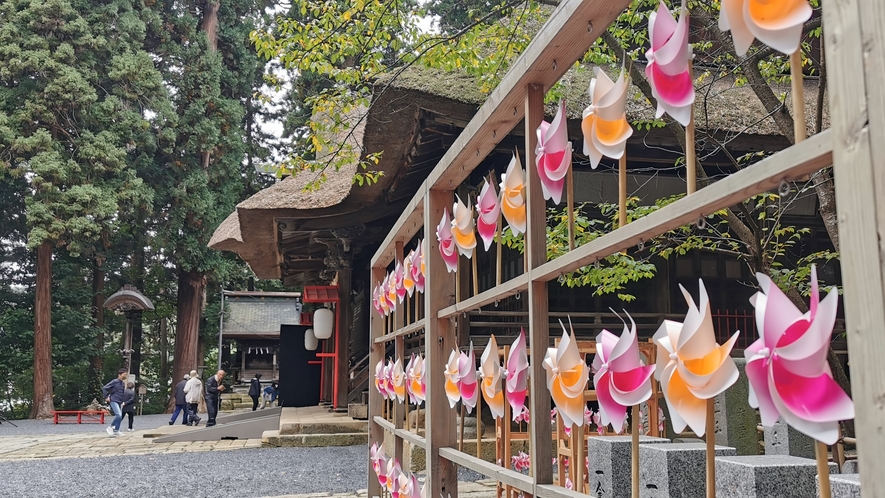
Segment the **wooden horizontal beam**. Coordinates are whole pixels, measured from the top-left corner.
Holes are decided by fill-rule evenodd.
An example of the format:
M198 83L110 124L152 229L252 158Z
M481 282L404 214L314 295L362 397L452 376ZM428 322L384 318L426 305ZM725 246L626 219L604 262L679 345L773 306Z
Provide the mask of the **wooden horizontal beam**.
M539 281L550 281L617 252L626 250L676 228L696 222L699 218L737 204L756 194L776 189L782 180L795 181L832 164L833 137L830 131L826 130L787 150L780 152L699 190L692 195L679 200L629 224L594 240L572 251L533 270L532 277Z
M409 240L417 231L412 222L421 218L412 212L422 204L421 200L429 189L453 190L478 166L495 147L525 116L524 102L527 85L532 84L541 85L546 93L583 55L610 23L630 4L630 0L607 0L603 1L566 1L559 5L526 49L514 63L431 173L416 194L372 259L372 266L385 265L393 259L393 247L396 240Z
M403 327L383 336L374 339L374 343L383 343L391 341L400 336L407 335L424 330L426 325L423 319Z
M471 311L513 295L526 290L528 287L528 275L522 274L497 286L439 311L438 318L442 319L455 316L460 313Z
M371 266L376 267L386 267L395 257L395 245L397 241L406 243L414 237L423 226L424 206L424 197L427 192L426 181L420 187L412 199L404 209L402 214L394 226L382 242L371 260Z
M533 493L535 497L540 498L587 498L587 495L573 490L569 490L564 487L562 487L555 485L537 485Z
M414 433L403 429L396 429L393 424L380 416L375 416L374 419L375 423L382 427L386 431L408 442L413 446L416 446L426 450L426 442L425 438L421 437Z
M534 493L532 477L514 471L494 464L465 453L457 451L453 448L440 448L439 453L440 457L455 463L462 467L467 468L508 485L530 494Z

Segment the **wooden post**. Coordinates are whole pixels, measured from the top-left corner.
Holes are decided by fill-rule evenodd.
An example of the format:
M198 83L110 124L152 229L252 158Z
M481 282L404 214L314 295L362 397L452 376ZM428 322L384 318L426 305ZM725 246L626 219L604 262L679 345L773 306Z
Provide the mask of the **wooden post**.
M715 402L714 398L707 399L706 416L706 435L705 439L706 445L706 498L715 498L716 494L715 471Z
M815 447L816 460L818 477L820 493L819 494L820 498L831 498L831 488L829 474L829 466L827 445L819 441L814 441Z
M575 223L574 200L574 182L573 165L570 165L567 171L566 183L567 193L568 234L569 238L569 251L573 250L575 247ZM565 152L571 156L572 152L571 147Z
M632 498L639 498L639 425L640 415L639 404L632 407L631 449L631 494Z
M476 422L476 444L476 454L477 458L481 458L482 454L482 450L481 446L482 442L482 422L481 418L482 396L481 392L477 400L477 404L475 408ZM481 389L481 384L476 387Z
M696 157L694 104L692 104L690 112L690 119L689 124L686 128L686 133L685 137L686 143L685 153L686 169L686 178L687 184L686 189L686 193L690 195L696 191ZM693 72L692 68L693 62L690 61L689 73L693 83Z
M345 253L346 263L338 271L338 291L339 299L337 316L340 321L337 328L335 342L336 358L333 366L337 380L337 391L332 405L337 409L347 409L349 389L350 330L353 322L353 312L351 292L352 288L352 261L350 253Z
M502 246L503 216L502 214L499 214L497 225L497 236L496 243L497 247L496 260L496 285L501 285L502 281Z
M373 341L384 334L385 316L372 312L370 318L370 336L369 363L370 379L368 415L369 444L377 443L382 444L384 440L384 429L375 422L374 416L383 416L383 400L380 393L374 389L374 368L377 363L384 360L384 345ZM368 496L380 496L381 488L376 475L370 470L368 474ZM381 267L373 267L371 271L371 284L379 283L385 277L385 269Z
M424 294L426 323L425 333L426 375L426 399L425 418L433 422L425 424L427 478L429 483L428 496L457 498L457 466L453 463L439 457L439 448L453 446L456 441L454 417L448 405L443 370L449 351L457 346L453 330L448 319L438 319L439 310L450 305L455 289L455 281L447 270L439 252L439 243L435 237L427 237L426 266L426 290ZM453 197L451 191L431 190L425 198L424 227L432 227L441 217L445 208L451 205Z
M855 425L861 486L865 498L885 498L882 469L885 465L885 404L881 400L885 389L885 372L882 368L881 352L885 349L885 337L882 333L882 325L885 321L885 268L881 242L885 237L885 169L881 164L885 149L885 91L881 83L885 80L885 41L882 36L885 25L885 5L879 0L835 0L822 3L825 47L830 64L829 79L830 116L834 135L833 159L838 213L846 329L851 365L852 392L855 405Z
M526 272L529 278L528 297L529 321L529 345L532 353L530 372L530 405L531 420L530 427L531 471L537 485L553 484L552 459L550 437L552 430L549 417L550 409L550 397L547 393L546 382L546 373L543 367L543 355L549 345L547 281L532 282L532 269L546 263L546 210L537 169L528 166L527 199L527 213L528 223L526 235ZM531 165L535 164L535 152L537 137L535 130L544 119L544 89L542 85L529 84L526 91L525 110L526 164Z
M471 259L472 270L473 296L479 294L478 273L478 265L477 261L478 257L478 253L475 249L473 256Z
M394 413L393 418L394 427L401 430L404 426L405 410L405 403L401 403L397 400L393 402ZM404 336L400 335L395 338L394 363L399 360L405 364L404 352ZM403 464L406 464L403 456L403 441L399 436L394 436L394 455L397 460ZM397 309L394 319L394 330L398 330L404 326L404 320L405 312L404 307L400 305ZM404 249L402 241L395 242L395 261L402 261Z
M465 426L464 422L466 415L466 409L462 401L460 408L460 418L459 429L458 450L462 452L464 451L464 436Z
M806 139L807 129L806 131L804 92L801 47L790 56L791 86L791 96L793 107L794 133L794 142L797 144Z

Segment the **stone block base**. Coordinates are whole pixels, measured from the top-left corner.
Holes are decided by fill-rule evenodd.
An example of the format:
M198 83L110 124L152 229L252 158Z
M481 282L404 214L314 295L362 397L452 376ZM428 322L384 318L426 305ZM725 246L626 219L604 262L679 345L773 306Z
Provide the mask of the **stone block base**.
M861 493L860 476L857 474L843 474L839 475L830 475L831 494L832 498L861 498ZM816 491L820 491L816 481Z
M640 496L644 498L703 498L706 493L706 472L705 467L706 445L694 443L674 443L670 444L640 444ZM716 456L736 456L736 450L732 447L715 446Z
M717 498L803 498L816 496L817 469L815 460L785 455L754 455L716 458ZM837 472L837 466L831 462L830 467L830 474Z
M590 437L588 441L589 483L591 493L601 497L612 497L629 498L631 494L631 469L632 437L628 436ZM647 436L640 436L640 444L647 444L670 443L670 439Z

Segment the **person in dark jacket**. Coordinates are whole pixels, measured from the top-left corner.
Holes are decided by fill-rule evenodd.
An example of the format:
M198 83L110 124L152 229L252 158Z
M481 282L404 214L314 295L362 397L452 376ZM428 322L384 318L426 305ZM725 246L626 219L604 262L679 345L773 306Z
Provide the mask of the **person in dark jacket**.
M128 431L133 432L133 421L135 413L136 395L134 389L135 385L131 382L126 384L126 388L124 392L124 400L121 406L122 414L128 417Z
M206 427L210 427L216 425L216 418L220 402L220 396L225 388L222 384L225 374L224 370L218 370L218 373L206 380L206 391L205 400L207 405L208 419Z
M259 397L261 394L261 386L260 379L262 375L261 373L256 373L254 378L251 380L250 387L248 394L252 398L253 404L252 411L256 411L258 407L259 401Z
M125 385L124 381L128 376L128 369L121 367L118 371L118 376L102 387L102 391L115 416L111 424L106 430L109 435L113 436L117 436L121 435L119 430L122 419L121 405L124 401L125 397Z
M175 406L169 425L173 425L175 422L180 412L182 413L182 425L188 425L188 406L185 395L184 388L190 378L190 374L185 374L184 379L175 386L174 390Z

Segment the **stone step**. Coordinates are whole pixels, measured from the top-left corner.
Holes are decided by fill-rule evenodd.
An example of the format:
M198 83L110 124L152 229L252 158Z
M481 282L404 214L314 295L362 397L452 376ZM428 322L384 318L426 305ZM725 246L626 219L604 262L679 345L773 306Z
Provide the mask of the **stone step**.
M280 434L280 430L271 430L262 432L262 447L326 447L341 446L364 445L368 444L368 436L367 432L347 433L319 434Z
M341 434L364 433L368 433L368 425L367 421L313 422L308 423L292 422L287 422L281 419L279 431L280 435L305 435L328 434Z

